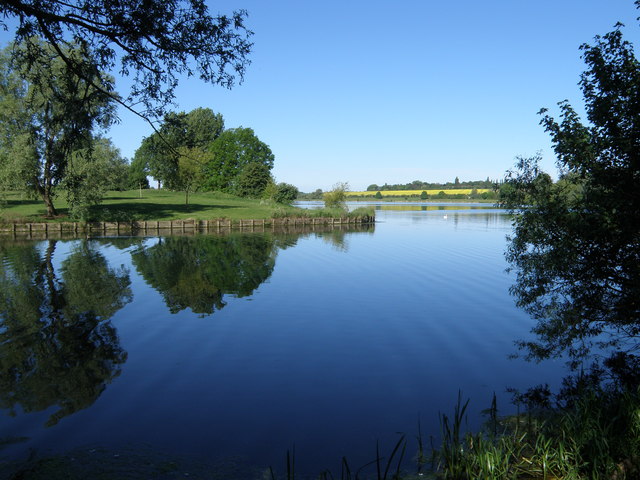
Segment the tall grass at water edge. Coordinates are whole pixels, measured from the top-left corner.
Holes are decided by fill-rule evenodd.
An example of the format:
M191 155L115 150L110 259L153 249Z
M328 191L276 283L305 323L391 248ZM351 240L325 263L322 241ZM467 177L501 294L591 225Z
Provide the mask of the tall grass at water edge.
M390 452L384 457L376 444L375 459L364 465L354 469L343 456L340 472L324 471L312 478L320 480L414 480L418 479L469 480L475 479L500 480L632 480L640 478L640 395L638 391L619 391L591 388L553 406L528 403L524 412L504 417L499 416L495 394L490 407L482 412L488 417L484 427L476 433L465 430L469 399L463 402L460 394L452 415L440 414L441 437L439 447L431 447L429 456L425 448L419 424L412 463L403 462L409 444L403 434ZM295 456L287 452L286 476L278 477L270 467L267 480L296 479Z
M632 480L640 478L640 395L638 390L616 391L591 387L552 407L549 401L533 402L531 396L520 396L515 404L525 407L523 412L501 418L495 396L489 408L483 411L487 418L484 428L476 432L465 431L470 402L459 395L451 416L440 414L440 439L436 448L432 437L430 448L426 448L419 422L417 434L413 440L402 434L388 451L382 451L376 442L370 463L354 466L343 456L336 471L326 470L314 475L301 474L297 469L295 448L287 452L283 470L270 468L250 474L228 475L213 467L199 478L283 480L468 480L475 479L498 480ZM0 458L0 478L71 479L89 478L76 473L80 467L95 474L92 478L178 478L174 476L154 476L157 469L166 469L162 461L154 467L152 462L145 472L155 472L152 476L131 476L132 472L140 470L139 457L129 452L130 459L123 465L107 462L103 470L122 472L123 476L100 476L100 464L77 464L78 454L45 458L33 458L18 464L10 464ZM179 473L176 465L170 470ZM14 472L8 477L2 477L6 473ZM106 455L115 458L120 455Z

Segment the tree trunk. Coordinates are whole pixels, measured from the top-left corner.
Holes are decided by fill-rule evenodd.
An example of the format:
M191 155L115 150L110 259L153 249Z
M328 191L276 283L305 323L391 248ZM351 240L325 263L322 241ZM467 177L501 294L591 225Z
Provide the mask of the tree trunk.
M45 215L49 218L52 218L58 215L58 213L53 204L53 200L51 196L50 192L48 189L44 189L42 193L42 197L44 202L47 209L47 215Z

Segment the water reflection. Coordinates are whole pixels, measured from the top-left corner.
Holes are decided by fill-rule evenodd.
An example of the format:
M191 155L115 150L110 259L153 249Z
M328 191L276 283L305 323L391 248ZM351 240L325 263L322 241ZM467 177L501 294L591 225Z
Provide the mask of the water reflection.
M50 240L40 243L0 243L0 407L16 415L19 407L25 412L41 411L53 406L59 407L47 420L47 425L54 425L64 417L93 404L108 384L118 375L128 355L120 346L116 330L109 320L119 309L132 300L128 270L123 268L113 269L95 243L86 240L76 243L57 269L54 264L54 256L58 241Z
M150 286L161 293L170 312L175 313L187 308L198 314L210 314L226 306L223 298L226 293L241 297L251 295L256 288L270 276L274 268L277 249L276 243L272 236L234 234L223 237L207 236L175 237L160 238L153 246L141 249L132 254L133 265ZM279 245L281 249L287 243Z

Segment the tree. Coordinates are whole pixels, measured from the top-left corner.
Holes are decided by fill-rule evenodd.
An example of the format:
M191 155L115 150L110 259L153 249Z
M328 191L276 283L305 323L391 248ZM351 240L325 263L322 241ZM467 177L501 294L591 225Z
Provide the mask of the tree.
M383 198L383 196L380 191L377 191L374 196L375 198L379 200Z
M85 82L148 120L161 117L165 112L165 107L172 101L179 76L198 74L203 81L229 88L234 85L236 77L242 80L252 45L249 41L252 32L245 28L246 11L240 10L228 15L211 16L204 0L153 0L142 2L138 0L71 0L64 2L56 0L11 0L0 3L1 18L16 18L18 22L15 38L16 43L24 43L28 67L40 64L44 59L53 55L66 64L68 70L83 78ZM103 87L109 83L103 72L113 72L132 77L130 93L122 98L115 96L112 90ZM77 45L91 47L96 55L91 57L70 56L68 52ZM42 48L34 37L41 37L49 43L47 49ZM39 79L45 82L51 75L44 70ZM6 28L6 24L0 20L0 26Z
M149 189L148 172L148 168L142 156L137 156L130 162L128 173L128 182L129 188L135 188L140 190L140 199L142 196L142 189Z
M233 193L242 197L249 197L258 198L263 194L268 184L273 181L271 175L269 166L262 163L252 162L244 166L234 182L233 189Z
M290 204L299 196L299 191L297 187L291 184L280 182L275 187L271 197L275 202L283 204Z
M275 157L268 145L259 140L252 129L240 127L226 130L212 143L211 148L213 158L205 168L205 185L207 189L234 193L234 188L242 171L250 164L263 165L270 171L273 167Z
M541 123L551 135L561 178L556 184L538 167L539 157L519 159L515 169L509 173L500 191L501 203L515 213L514 232L507 249L507 258L517 275L512 291L518 303L538 321L532 332L538 335L536 340L519 342L531 358L539 359L566 354L576 363L588 355L593 344L612 349L611 359L636 349L640 328L640 65L631 44L623 39L620 24L615 30L601 37L597 36L593 45L582 45L583 57L587 67L580 80L588 123L583 123L568 101L559 103L561 122L557 121L543 109Z
M337 208L346 209L346 200L347 196L346 194L349 190L349 184L346 182L339 182L334 185L330 191L323 194L323 198L326 208Z
M31 39L28 45L15 45L7 48L0 55L0 125L0 170L7 186L26 190L41 197L47 209L47 216L51 217L57 214L53 201L55 188L65 177L70 156L78 150L91 148L93 131L97 127L106 127L114 121L114 107L110 97L103 92L114 92L111 80L95 71L86 70L81 78L51 51L51 47ZM79 62L90 61L93 54L80 44L63 52L66 56ZM36 61L28 62L30 45L36 45L43 53Z
M144 139L134 156L134 162L139 170L143 169L170 189L180 189L178 174L178 166L180 155L180 149L191 149L208 150L213 142L224 131L224 121L222 115L214 113L210 108L198 108L188 113L182 112L169 112L164 116L164 120L156 132Z
M100 203L105 193L110 190L126 190L128 181L127 177L129 167L127 161L120 155L120 151L112 143L110 139L98 138L92 142L90 147L72 152L69 156L68 163L64 178L60 184L67 192L67 199L70 209L70 215L74 218L89 220L90 207Z
M206 151L195 147L191 148L186 147L182 147L179 151L177 178L175 182L177 187L185 192L185 205L189 204L189 193L197 190L202 183L203 173L203 168L212 155Z
M420 195L421 200L424 200L428 199L428 195L426 191L422 191Z

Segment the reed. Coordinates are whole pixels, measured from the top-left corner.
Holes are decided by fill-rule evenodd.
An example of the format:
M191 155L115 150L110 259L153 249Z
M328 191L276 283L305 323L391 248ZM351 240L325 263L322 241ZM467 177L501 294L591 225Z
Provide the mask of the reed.
M640 392L594 388L582 392L555 408L537 409L529 408L525 413L503 418L498 417L495 396L489 409L485 411L490 417L484 430L477 433L461 433L468 402L462 403L459 395L452 419L441 414L442 442L440 449L434 452L438 461L435 470L437 478L461 480L481 478L485 479L544 480L558 479L569 480L640 479Z

